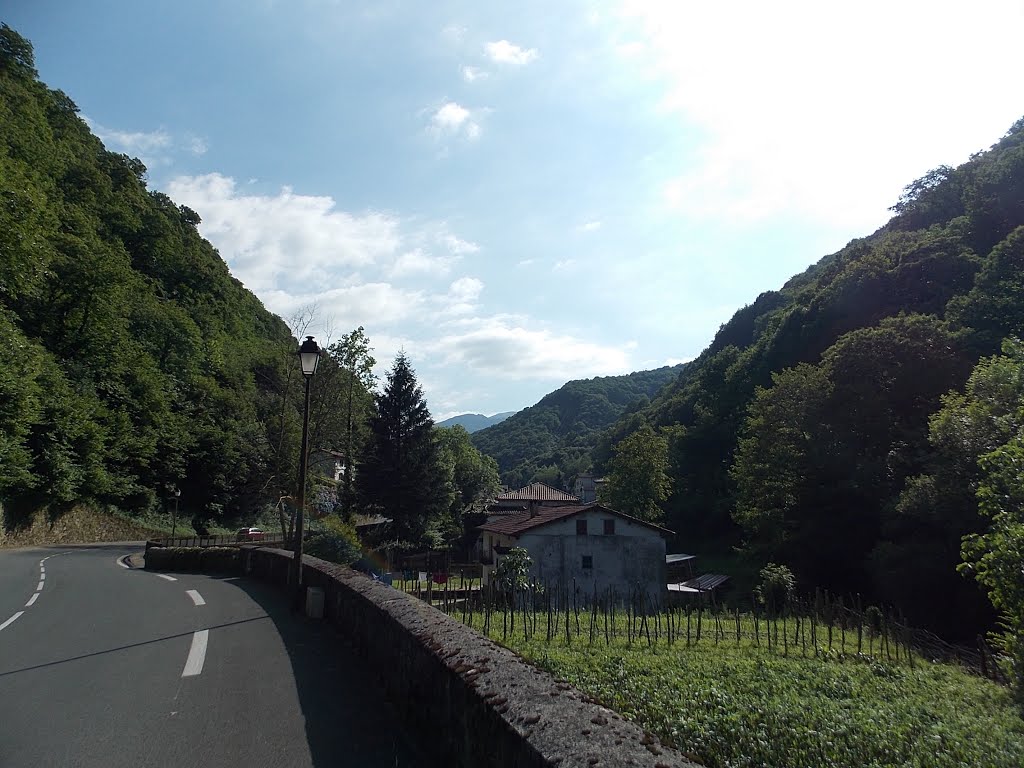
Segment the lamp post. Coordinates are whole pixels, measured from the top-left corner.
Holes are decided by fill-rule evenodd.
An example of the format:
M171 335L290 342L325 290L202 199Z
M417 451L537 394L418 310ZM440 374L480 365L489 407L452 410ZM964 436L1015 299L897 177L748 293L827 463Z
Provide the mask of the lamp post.
M181 494L180 488L174 487L172 491L174 502L174 508L172 520L172 534L171 538L174 539L176 531L176 521L178 510L178 500Z
M307 336L298 351L302 374L305 380L305 390L303 424L299 474L298 505L296 516L294 551L293 580L296 590L296 601L301 606L301 578L302 574L301 563L303 544L303 529L308 449L308 432L311 380L316 371L321 350L312 336Z

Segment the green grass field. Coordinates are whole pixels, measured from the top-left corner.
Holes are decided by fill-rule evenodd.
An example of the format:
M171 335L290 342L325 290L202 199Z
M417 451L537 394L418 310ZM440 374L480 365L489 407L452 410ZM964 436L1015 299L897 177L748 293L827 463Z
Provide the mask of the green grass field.
M648 644L646 633L629 641L622 614L606 638L601 620L591 645L588 614L581 614L579 635L572 619L569 643L564 636L564 619L549 641L545 616L538 616L538 629L524 639L522 613L512 631L506 614L491 613L489 635L536 665L567 681L658 735L663 740L711 768L730 766L776 766L786 768L912 766L916 768L977 767L1020 768L1024 763L1024 723L1016 714L1009 691L958 667L905 656L896 661L893 647L872 640L873 657L867 656L867 639L858 657L856 632L846 631L847 654L841 654L842 632L834 628L832 651L825 646L826 633L818 629L819 650L794 642L767 648L763 621L758 645L750 617L742 618L739 644L733 632L715 644L712 623L705 621L699 644L692 624L688 646L684 623L669 644L663 622L659 639ZM480 631L485 617L477 612L470 623Z

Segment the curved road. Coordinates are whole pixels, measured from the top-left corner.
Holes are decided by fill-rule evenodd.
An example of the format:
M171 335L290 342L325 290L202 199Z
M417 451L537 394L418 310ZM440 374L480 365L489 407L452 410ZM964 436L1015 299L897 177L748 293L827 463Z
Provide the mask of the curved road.
M407 737L358 658L318 623L290 616L283 595L256 581L189 574L160 574L125 567L122 557L142 550L131 544L40 548L0 551L0 766L99 766L103 768L157 766L388 766L419 766L430 763Z

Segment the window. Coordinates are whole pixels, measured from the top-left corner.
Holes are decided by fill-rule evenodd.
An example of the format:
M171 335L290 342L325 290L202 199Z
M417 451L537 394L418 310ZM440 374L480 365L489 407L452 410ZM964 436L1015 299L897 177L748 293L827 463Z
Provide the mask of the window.
M615 519L606 519L603 521L604 535L615 535Z
M576 521L576 534L584 536L588 534L587 525L587 519L580 519Z
M593 565L593 559L592 555L582 555L582 567L584 570L588 570L592 569Z

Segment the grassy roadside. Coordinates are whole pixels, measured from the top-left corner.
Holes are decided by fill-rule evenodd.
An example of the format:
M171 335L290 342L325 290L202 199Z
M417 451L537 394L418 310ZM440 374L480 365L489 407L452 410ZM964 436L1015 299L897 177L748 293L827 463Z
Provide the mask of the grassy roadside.
M37 512L29 524L9 531L0 525L0 548L6 548L62 544L144 540L153 536L164 534L160 531L125 517L83 506L77 506L58 517L52 518L44 512Z

